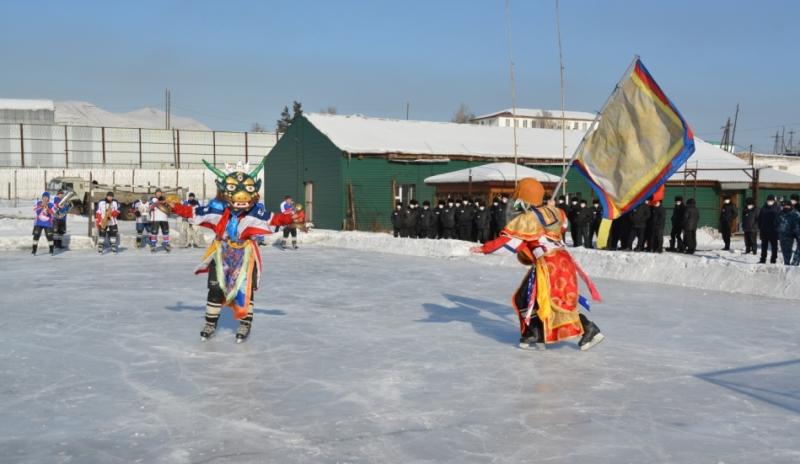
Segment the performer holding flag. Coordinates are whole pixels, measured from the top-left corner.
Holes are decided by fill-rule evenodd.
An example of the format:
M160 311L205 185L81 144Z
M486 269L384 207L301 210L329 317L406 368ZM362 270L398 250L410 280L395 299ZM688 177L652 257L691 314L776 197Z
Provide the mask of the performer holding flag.
M547 344L559 342L574 337L581 336L578 344L581 350L588 350L605 339L598 326L578 311L578 303L589 309L588 301L579 295L578 274L589 288L593 300L600 301L600 295L591 281L569 254L563 239L567 226L567 218L563 210L551 204L543 204L544 190L543 185L533 178L524 178L519 181L514 197L514 210L517 214L505 227L498 238L472 249L475 253L515 252L520 263L531 267L511 300L519 319L521 336L520 347L524 349L534 348L541 349Z
M579 169L599 198L604 214L598 236L598 248L605 248L611 221L629 212L652 195L655 200L663 200L663 185L687 160L695 151L693 132L674 105L665 94L637 56L609 98L600 115L596 130L589 130L574 154L571 164ZM556 190L556 195L569 169L567 167Z

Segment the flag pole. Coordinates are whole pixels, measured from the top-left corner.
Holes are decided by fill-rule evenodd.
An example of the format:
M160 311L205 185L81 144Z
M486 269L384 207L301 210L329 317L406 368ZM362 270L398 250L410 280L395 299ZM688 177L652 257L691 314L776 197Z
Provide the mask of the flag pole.
M509 60L509 71L511 91L512 111L512 124L513 144L514 166L514 186L516 191L518 180L517 170L518 162L517 124L516 115L516 92L514 72L514 63L513 58L511 22L510 4L510 0L505 0L506 26Z
M634 55L633 59L620 78L612 91L597 114L582 138L581 141L575 150L569 162L566 166L556 187L553 194L553 198L557 197L560 190L573 163L585 144L586 140L597 124L602 114L605 110L608 104L613 97L619 90L622 82L630 73L636 62L640 59L640 55Z
M561 36L560 23L560 13L559 0L555 0L558 52L559 50L560 78L560 98L561 120L561 135L562 169L562 173L567 171L566 152L566 129L565 106L565 99L564 68Z

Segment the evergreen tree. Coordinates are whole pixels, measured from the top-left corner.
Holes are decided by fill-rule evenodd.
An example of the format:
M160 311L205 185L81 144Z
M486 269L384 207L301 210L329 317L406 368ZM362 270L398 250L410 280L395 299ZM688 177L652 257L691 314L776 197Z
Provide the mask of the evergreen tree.
M289 112L288 106L285 106L281 113L280 118L277 122L277 131L280 133L285 133L291 123L292 119Z

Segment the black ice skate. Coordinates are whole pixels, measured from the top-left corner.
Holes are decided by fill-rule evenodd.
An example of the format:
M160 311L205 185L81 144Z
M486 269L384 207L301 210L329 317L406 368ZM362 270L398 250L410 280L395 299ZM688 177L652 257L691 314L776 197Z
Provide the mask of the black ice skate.
M212 337L216 329L216 323L207 321L204 326L201 332L201 341L205 341Z
M520 338L519 342L519 346L521 349L528 350L542 351L546 349L541 331L535 323L527 327Z
M164 244L163 246L164 250L168 253L171 251L171 246L168 244Z
M590 321L581 314L580 317L584 329L584 333L578 344L582 351L587 351L604 340L604 336L597 325Z

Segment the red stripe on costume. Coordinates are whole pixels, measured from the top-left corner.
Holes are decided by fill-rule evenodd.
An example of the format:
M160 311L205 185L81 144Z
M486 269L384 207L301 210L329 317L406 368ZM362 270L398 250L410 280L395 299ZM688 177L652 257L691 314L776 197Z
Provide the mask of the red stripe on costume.
M503 235L495 239L487 242L481 247L483 254L489 254L501 248L508 243L511 239L511 237Z

